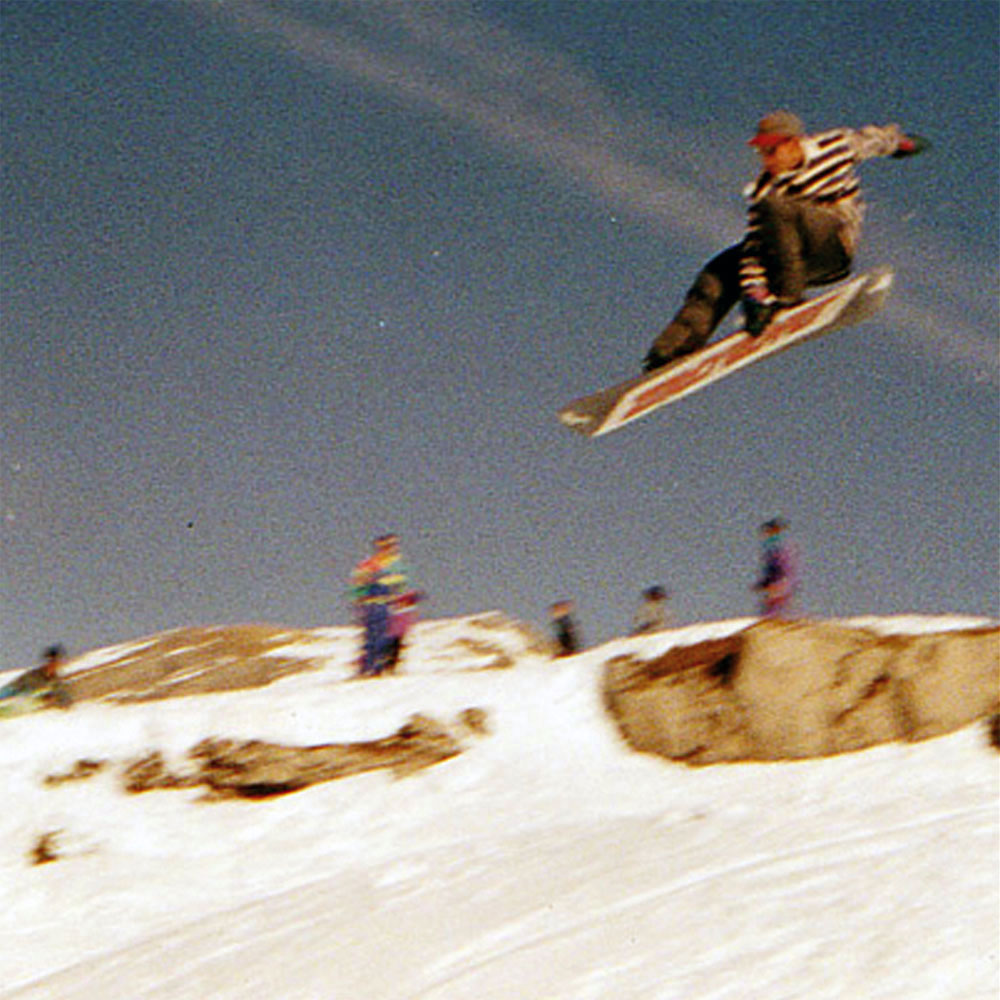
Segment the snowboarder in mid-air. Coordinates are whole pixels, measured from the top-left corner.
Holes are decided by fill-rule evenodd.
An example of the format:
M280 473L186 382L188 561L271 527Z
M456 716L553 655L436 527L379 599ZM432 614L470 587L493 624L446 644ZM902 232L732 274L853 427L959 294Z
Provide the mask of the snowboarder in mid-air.
M858 242L863 211L855 165L875 156L906 157L922 151L928 145L921 137L905 134L897 125L867 126L858 130L839 128L809 136L799 118L788 111L776 111L763 118L749 144L756 148L762 162L762 173L745 191L749 203L747 229L741 242L722 252L707 263L688 292L679 312L653 343L643 365L648 372L701 348L736 302L742 302L746 331L755 337L762 333L778 311L802 301L806 287L835 283L849 275Z

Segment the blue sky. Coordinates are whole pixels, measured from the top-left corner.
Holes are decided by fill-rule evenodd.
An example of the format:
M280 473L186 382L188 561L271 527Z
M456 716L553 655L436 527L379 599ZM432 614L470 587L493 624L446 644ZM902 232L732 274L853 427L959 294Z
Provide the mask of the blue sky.
M543 625L552 600L575 597L582 633L593 643L625 630L643 587L664 582L681 622L752 613L758 522L778 512L790 520L805 566L801 610L813 616L905 612L998 614L997 284L998 8L993 2L853 2L248 3L6 3L0 11L3 176L0 287L3 558L0 669L30 664L51 640L78 651L180 625L262 621L307 626L349 622L345 579L375 533L398 530L434 618L494 608ZM878 319L791 352L597 442L565 431L553 415L566 400L631 374L705 258L741 236L741 190L756 168L745 142L760 115L789 106L813 128L895 121L934 142L925 156L862 166L868 213L858 268L889 263L898 273L893 300Z

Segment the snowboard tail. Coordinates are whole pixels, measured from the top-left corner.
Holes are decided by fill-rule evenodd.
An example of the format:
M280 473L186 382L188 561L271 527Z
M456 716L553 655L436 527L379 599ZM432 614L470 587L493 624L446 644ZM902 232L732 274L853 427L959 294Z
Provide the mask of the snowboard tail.
M754 337L742 330L651 372L576 400L560 410L559 419L563 424L587 436L596 437L610 432L665 405L676 401L740 369L795 345L868 318L881 307L893 281L893 271L886 269L861 275L833 289L779 313L762 333Z

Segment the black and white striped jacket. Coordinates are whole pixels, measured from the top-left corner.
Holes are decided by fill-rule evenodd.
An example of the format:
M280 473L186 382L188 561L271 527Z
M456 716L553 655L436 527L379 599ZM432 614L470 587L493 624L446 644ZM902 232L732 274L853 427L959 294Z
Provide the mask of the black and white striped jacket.
M801 138L805 159L800 167L779 175L764 172L743 191L749 203L748 221L740 270L740 281L744 294L754 287L767 289L767 280L759 249L759 225L756 208L760 201L771 194L806 200L829 207L843 219L841 235L848 253L853 254L860 232L863 210L858 179L854 167L861 161L878 156L889 156L896 152L905 135L897 125L879 126L870 125L857 130L841 128Z

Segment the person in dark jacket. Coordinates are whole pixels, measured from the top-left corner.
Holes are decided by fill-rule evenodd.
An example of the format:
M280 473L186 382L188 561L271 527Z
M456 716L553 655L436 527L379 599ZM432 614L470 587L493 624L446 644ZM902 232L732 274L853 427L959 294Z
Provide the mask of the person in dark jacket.
M555 642L555 655L559 657L572 655L580 651L580 643L577 628L574 619L574 603L569 600L561 600L551 605L550 614Z

